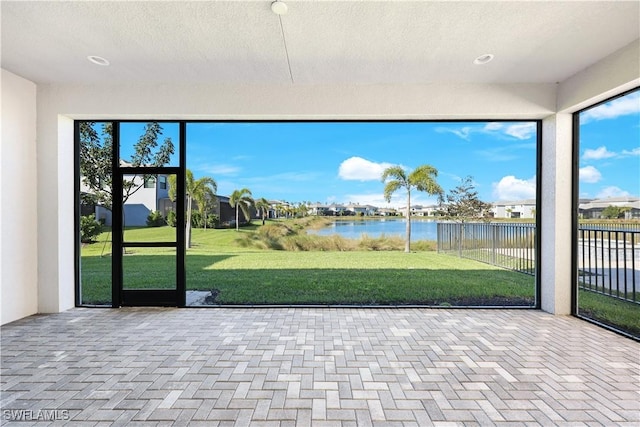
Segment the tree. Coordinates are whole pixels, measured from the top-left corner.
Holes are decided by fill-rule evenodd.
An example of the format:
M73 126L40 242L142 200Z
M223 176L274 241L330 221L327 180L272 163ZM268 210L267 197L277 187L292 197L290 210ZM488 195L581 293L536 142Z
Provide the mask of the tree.
M279 218L283 216L283 214L286 218L286 205L285 205L282 203L278 203L275 208L276 210L276 217Z
M308 215L310 202L303 201L298 204L295 209L296 213L296 216L302 217L306 217Z
M607 219L616 219L624 217L624 213L631 209L628 207L624 207L610 205L603 209L602 214L602 218Z
M113 206L113 125L110 121L102 124L102 139L96 129L96 122L79 122L80 167L81 179L88 191L81 194L83 203L98 204L111 211ZM158 122L149 122L145 127L145 132L134 146L134 153L131 157L130 165L134 167L149 166L161 167L167 164L175 150L171 138L166 138L157 151L159 137L162 133L162 128ZM152 175L145 174L140 182L135 174L131 179L122 179L122 196L122 203L125 204L131 195L135 194ZM122 214L123 225L126 225L124 208Z
M264 225L265 224L265 220L269 209L270 209L270 204L265 198L261 198L256 201L255 205L256 209L260 210L262 219L262 224Z
M457 220L463 222L468 219L483 218L487 217L491 208L491 204L480 201L471 176L468 176L462 180L461 184L449 191L447 195L440 198L440 210L441 214L450 219Z
M387 202L390 202L392 194L400 189L405 189L407 194L407 203L406 210L407 216L406 227L405 252L410 252L411 218L411 193L412 189L419 191L426 192L431 195L441 195L443 191L436 181L438 170L429 165L423 165L418 167L408 175L402 167L398 166L392 166L385 169L381 178L382 182L385 183L384 192L384 197Z
M214 179L210 177L205 177L195 180L192 171L188 169L185 172L185 187L186 205L186 229L185 242L187 248L191 248L192 212L192 206L194 199L198 205L198 209L203 216L206 208L207 198L211 199L215 199L215 193L217 190L217 185ZM169 198L175 202L177 195L177 176L172 174L169 178Z
M194 191L193 197L198 207L198 211L203 221L203 228L207 228L208 219L207 219L208 215L214 207L214 203L216 199L217 184L213 178L205 177L196 181L196 187Z
M83 184L88 188L89 192L83 195L85 201L90 201L111 210L113 205L113 167L112 163L113 141L113 124L109 122L102 124L102 139L98 133L95 122L81 122L79 126L80 146L80 170ZM162 126L157 122L151 122L146 124L144 133L133 147L134 151L130 163L131 167L149 166L154 167L161 167L167 164L175 150L171 138L165 138L163 144L159 146L158 139L162 133ZM143 187L143 182L152 176L145 174L142 181L136 180L137 174L130 179L123 179L122 185L123 189L122 199L123 205L134 194Z
M230 197L229 203L231 207L235 208L236 216L236 230L240 229L239 228L239 208L241 209L246 220L250 222L250 218L251 218L249 209L254 203L251 191L245 187L240 190L234 190Z

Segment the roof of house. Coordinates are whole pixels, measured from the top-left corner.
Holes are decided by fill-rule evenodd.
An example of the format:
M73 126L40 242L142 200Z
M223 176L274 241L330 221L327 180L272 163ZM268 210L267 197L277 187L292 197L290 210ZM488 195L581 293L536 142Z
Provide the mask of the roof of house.
M508 206L521 205L526 206L531 205L535 206L536 204L536 199L524 199L520 200L504 201L499 201L493 202L493 206L497 207L500 206Z
M579 209L585 210L594 209L603 209L609 206L630 207L637 207L640 202L640 199L636 197L611 197L613 198L595 199L590 201L579 205Z

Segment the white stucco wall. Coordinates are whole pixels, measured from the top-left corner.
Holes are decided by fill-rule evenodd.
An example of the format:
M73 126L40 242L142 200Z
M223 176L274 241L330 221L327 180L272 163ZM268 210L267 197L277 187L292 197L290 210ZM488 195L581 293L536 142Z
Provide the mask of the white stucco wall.
M124 215L125 225L130 226L142 226L146 225L147 216L153 211L158 210L157 191L158 182L156 182L152 188L144 188L144 180L142 176L130 176L126 179L133 179L134 183L140 187L132 194L129 197L124 205Z
M557 112L574 112L636 87L640 86L640 38L626 46L571 77L567 79L559 85L557 99Z
M555 115L558 110L569 113L607 93L628 88L640 81L640 71L630 65L637 59L638 43L629 46L558 85L538 84L481 85L473 84L309 86L293 85L254 86L250 85L128 85L124 86L40 85L37 91L37 187L38 225L37 248L39 300L39 312L56 312L72 307L74 291L73 174L73 119L377 119L544 119L542 212L543 220L542 262L541 267L543 308L551 313L566 314L570 308L571 192L571 146L570 115ZM33 162L23 161L22 166L31 166ZM612 66L613 73L602 72Z
M60 85L39 87L42 105L76 119L239 119L422 119L497 119L502 118L525 119L540 119L554 113L556 105L556 84L449 84L439 83L420 85L342 85L320 86L288 85L140 85L112 86Z
M74 306L73 175L73 119L245 119L446 119L528 119L545 117L554 112L556 85L544 84L464 84L321 86L275 85L268 86L240 85L235 86L191 85L181 86L161 85L91 86L65 85L38 85L38 226L41 231L38 236L39 269L39 312L55 312L68 309Z
M38 289L37 274L38 264L37 241L37 206L36 133L36 84L1 69L1 122L0 165L0 279L1 325L36 313L38 309L37 299Z

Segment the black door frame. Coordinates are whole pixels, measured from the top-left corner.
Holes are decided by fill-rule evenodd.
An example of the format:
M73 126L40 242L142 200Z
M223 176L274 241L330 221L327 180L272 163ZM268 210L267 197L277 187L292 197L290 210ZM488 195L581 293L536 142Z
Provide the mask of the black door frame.
M112 190L114 195L121 195L123 190L122 182L124 175L137 174L173 174L177 176L176 213L176 238L174 242L124 242L123 204L122 197L113 197L112 224L112 307L131 306L168 306L186 307L185 235L185 214L184 203L185 197L186 123L182 121L177 121L179 125L179 167L124 167L120 165L120 124L126 122L137 122L144 123L148 121L113 121L112 178ZM125 249L133 247L176 247L176 289L145 289L127 290L123 289L124 280L123 269L123 258ZM176 121L165 121L165 122L176 123Z

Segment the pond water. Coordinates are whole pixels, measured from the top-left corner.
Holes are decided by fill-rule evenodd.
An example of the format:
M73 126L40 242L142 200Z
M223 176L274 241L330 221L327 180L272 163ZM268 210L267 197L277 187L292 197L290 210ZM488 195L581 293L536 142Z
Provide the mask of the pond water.
M386 236L399 236L404 237L406 228L406 220L402 218L390 219L353 219L337 220L327 227L317 230L308 230L308 234L325 235L329 235L336 234L348 239L359 239L364 233L370 237L379 237L384 234ZM411 222L411 240L437 240L437 221L414 220Z

